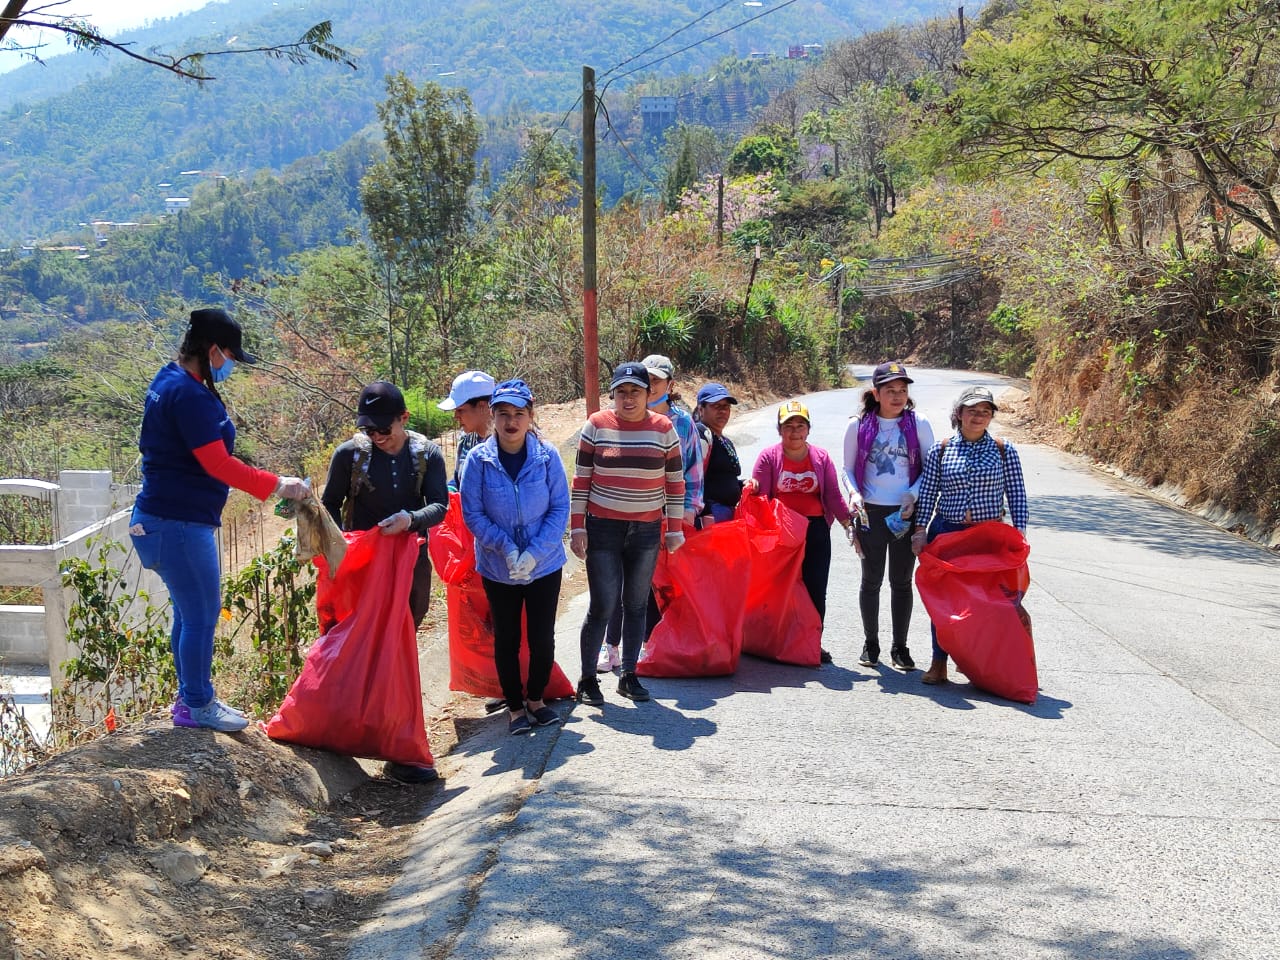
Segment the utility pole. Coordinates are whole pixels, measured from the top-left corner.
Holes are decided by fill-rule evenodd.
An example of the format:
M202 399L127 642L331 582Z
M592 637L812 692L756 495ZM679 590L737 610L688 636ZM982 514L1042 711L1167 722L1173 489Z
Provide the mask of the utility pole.
M596 204L595 74L593 67L583 66L582 123L583 161L582 205L583 233L583 262L584 394L588 417L599 410L599 353L597 319Z
M724 177L721 173L717 178L717 207L716 230L716 244L717 248L723 247L724 231Z

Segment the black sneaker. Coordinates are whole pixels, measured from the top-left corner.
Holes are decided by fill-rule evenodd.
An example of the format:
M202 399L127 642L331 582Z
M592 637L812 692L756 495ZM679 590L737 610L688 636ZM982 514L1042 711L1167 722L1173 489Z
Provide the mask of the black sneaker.
M831 653L824 648L820 648L820 663L832 663L833 659Z
M859 661L862 666L872 667L878 665L879 661L879 647L867 643L862 649Z
M598 681L595 676L581 678L579 682L575 696L577 702L596 707L603 706L605 701Z
M384 767L384 775L399 782L409 784L423 784L436 781L440 777L434 767L411 764L403 764L392 762L387 762Z
M622 673L616 690L620 695L637 702L650 700L650 693L643 687L634 673Z
M902 646L900 647L894 647L891 651L891 660L894 667L904 671L911 671L917 668L906 647Z

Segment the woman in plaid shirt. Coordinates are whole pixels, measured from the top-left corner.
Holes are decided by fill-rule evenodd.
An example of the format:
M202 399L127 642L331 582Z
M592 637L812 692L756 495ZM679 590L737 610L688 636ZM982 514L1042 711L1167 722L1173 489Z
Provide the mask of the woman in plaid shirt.
M951 437L933 445L926 458L920 485L917 509L918 526L912 537L912 549L918 555L928 543L940 534L957 531L981 522L1002 519L1006 500L1013 524L1025 537L1028 515L1026 492L1019 456L1011 443L992 437L986 429L997 409L990 389L975 386L963 392L953 407L951 422L956 431ZM939 684L947 681L947 655L938 644L933 630L933 656L930 668L922 677L923 684Z

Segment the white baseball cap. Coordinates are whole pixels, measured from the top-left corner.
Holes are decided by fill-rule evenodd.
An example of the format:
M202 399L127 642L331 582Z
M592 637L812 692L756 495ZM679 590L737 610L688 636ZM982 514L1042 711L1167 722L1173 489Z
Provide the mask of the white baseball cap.
M472 400L490 398L494 392L495 382L494 378L483 371L471 370L459 374L453 381L449 397L437 405L440 410L453 410Z

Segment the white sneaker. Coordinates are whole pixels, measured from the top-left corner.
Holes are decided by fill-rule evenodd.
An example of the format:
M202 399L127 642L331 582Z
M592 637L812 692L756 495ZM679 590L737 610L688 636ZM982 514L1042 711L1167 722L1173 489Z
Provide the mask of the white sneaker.
M609 673L621 666L620 647L604 643L601 650L596 669L598 673Z

